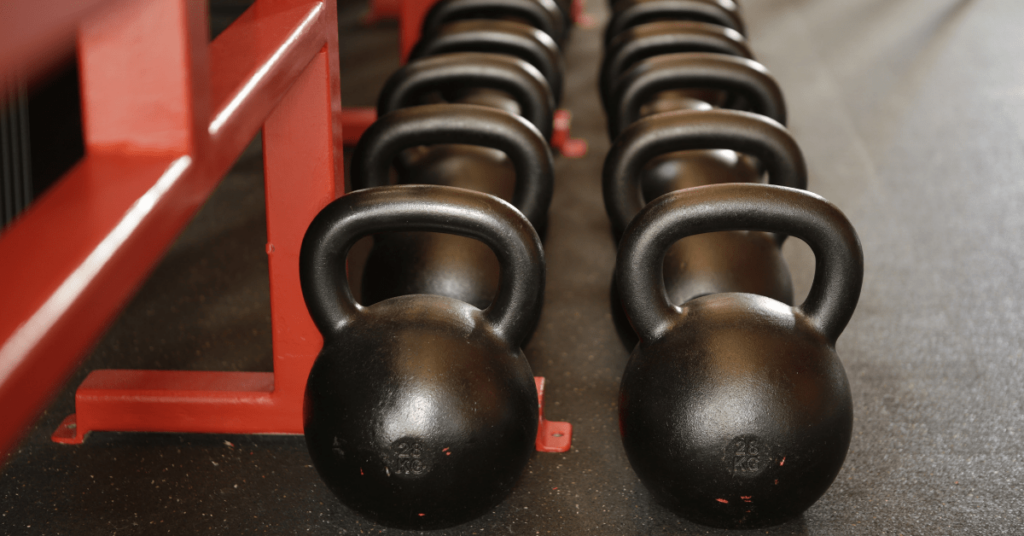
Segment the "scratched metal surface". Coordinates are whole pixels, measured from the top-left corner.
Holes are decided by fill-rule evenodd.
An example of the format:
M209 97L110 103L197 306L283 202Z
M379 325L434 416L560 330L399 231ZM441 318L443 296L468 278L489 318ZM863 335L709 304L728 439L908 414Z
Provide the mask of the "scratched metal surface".
M859 309L837 346L851 381L855 404L854 436L846 464L830 491L799 519L759 534L998 534L1024 531L1024 283L1024 250L1019 236L1024 220L1024 6L1019 0L747 0L743 5L754 53L780 80L789 104L792 131L804 149L811 172L811 189L838 204L856 225L865 250L866 275ZM50 444L48 435L73 406L73 389L90 369L109 367L269 370L270 348L262 184L258 144L245 156L29 435L0 476L0 534L139 534L250 533L369 534L402 532L365 522L337 502L316 477L300 437L94 433L83 446ZM600 163L608 147L595 89L600 27L576 30L567 49L566 106L575 112L574 135L591 143L587 158L560 161L547 243L548 275L546 306L538 330L526 351L536 373L548 377L548 417L575 424L574 448L567 454L536 454L513 495L484 518L438 534L726 534L686 522L653 503L628 466L616 430L616 395L627 353L615 339L607 293L615 255L599 189ZM396 67L393 24L359 28L357 6L342 11L343 91L345 104L371 104L384 78ZM814 269L809 249L790 240L786 250L800 295L808 288ZM604 21L603 0L589 0L588 11Z

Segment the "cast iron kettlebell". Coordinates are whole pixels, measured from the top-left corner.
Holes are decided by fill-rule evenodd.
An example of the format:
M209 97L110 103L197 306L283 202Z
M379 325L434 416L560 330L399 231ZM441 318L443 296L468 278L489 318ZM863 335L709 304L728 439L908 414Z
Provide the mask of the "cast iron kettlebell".
M421 35L431 35L442 25L456 20L479 19L512 20L522 21L550 35L559 45L563 44L568 32L570 21L563 13L561 7L553 0L440 0L433 5L425 16L421 30Z
M656 499L689 520L716 527L751 528L780 523L800 515L824 493L838 474L849 446L853 418L850 388L834 344L854 312L862 284L863 260L859 239L850 223L836 207L815 194L783 187L752 184L721 184L668 193L648 205L629 226L620 244L615 274L627 316L641 338L623 373L619 403L620 432L631 466ZM745 229L776 232L799 237L815 251L816 267L813 285L805 302L795 307L753 294L725 293L700 297L678 307L667 301L661 272L663 252L678 239L703 233Z
M428 144L467 144L501 150L511 162L515 171L514 184L510 184L500 175L480 173L494 167L483 167L455 157L434 165L420 161L414 167L426 167L428 172L412 173L402 179L403 183L413 180L477 190L492 194L509 195L512 203L540 233L544 232L553 189L553 155L537 129L521 118L481 106L457 104L408 107L384 115L363 134L352 156L351 169L353 190L388 185L389 165L403 149ZM367 260L362 283L362 302L368 304L405 294L435 294L459 299L482 308L487 306L499 285L499 265L491 251L479 242L452 235L420 232L378 233ZM464 150L462 145L455 145L453 151ZM456 156L442 151L443 156Z
M738 5L731 0L618 0L613 3L611 18L606 28L604 39L606 47L618 34L631 27L645 23L666 20L691 20L721 25L745 34L743 22L739 15Z
M545 139L550 139L553 126L554 98L542 74L530 64L520 59L502 54L465 52L441 54L414 60L388 78L378 98L378 118L400 108L428 103L449 102L487 106L523 116L540 130ZM443 175L451 172L464 173L466 169L479 170L478 177L495 177L487 183L499 187L497 191L489 189L481 189L508 200L502 185L511 183L512 173L505 156L499 152L482 147L435 145L431 147L417 147L405 150L393 164L403 183L424 183L423 175Z
M798 145L779 123L759 114L728 110L670 112L642 118L626 129L612 147L605 161L603 173L604 198L615 236L619 236L649 200L671 191L721 182L734 182L737 176L726 173L714 174L701 169L676 175L690 181L643 187L639 182L645 165L661 155L681 150L704 149L725 149L754 156L765 166L770 184L805 190L807 182L806 164ZM788 270L779 250L785 236L744 231L716 233L692 237L673 245L665 267L665 277L672 303L680 304L699 295L735 291L762 294L783 302L792 302L792 287Z
M614 140L624 128L636 121L642 114L642 108L656 98L659 93L667 90L704 89L727 92L734 95L753 111L771 118L784 125L786 121L786 109L784 97L778 84L764 66L754 60L726 54L689 52L658 55L637 62L615 80L608 105L608 117L609 137Z
M611 136L617 137L623 128L642 116L678 110L707 110L712 107L706 102L695 99L694 90L707 92L720 104L744 105L783 124L786 120L786 106L780 88L772 76L760 64L748 59L719 53L675 53L651 57L638 62L617 78L610 97L608 123ZM642 172L640 180L646 199L652 199L664 193L685 187L716 182L759 182L763 171L761 165L747 156L726 150L700 151L689 150L684 152L667 152L653 158Z
M378 117L401 108L422 104L425 96L432 92L440 92L455 98L468 89L489 88L508 94L512 98L508 104L497 104L501 109L523 116L541 132L547 141L551 137L554 97L543 75L532 65L518 58L503 54L472 52L456 52L425 57L412 61L393 73L386 81L378 97L377 108Z
M609 104L613 85L619 76L639 61L658 55L685 52L712 52L754 59L742 34L726 27L714 24L694 21L660 21L639 25L625 30L612 40L606 48L599 77L602 102L607 113L612 108Z
M494 53L510 55L526 61L538 69L548 83L556 104L560 101L563 81L564 63L558 46L549 35L527 24L512 21L481 19L449 22L437 29L435 33L425 36L419 40L410 54L410 60L446 53L459 52L475 52Z
M312 367L305 389L303 420L307 447L317 472L343 504L382 524L408 529L431 529L454 526L484 514L508 495L533 451L538 423L538 400L532 373L520 346L539 313L544 283L544 260L538 237L530 224L512 205L486 194L442 186L390 186L353 192L329 204L314 218L303 239L299 261L302 292L310 314L325 342ZM483 310L452 298L428 295L401 296L365 308L356 303L342 275L350 246L362 236L378 231L430 230L475 238L492 247L501 265L500 289L491 305Z

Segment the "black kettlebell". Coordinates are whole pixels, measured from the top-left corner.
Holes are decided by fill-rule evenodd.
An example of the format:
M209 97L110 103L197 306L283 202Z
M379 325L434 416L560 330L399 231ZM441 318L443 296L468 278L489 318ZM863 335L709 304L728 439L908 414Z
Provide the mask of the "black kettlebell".
M714 53L674 53L643 59L617 78L613 91L609 119L610 134L617 137L621 129L645 115L678 110L710 110L711 106L686 94L673 98L665 98L665 90L695 89L726 93L735 97L734 103L743 102L756 113L767 116L784 125L786 121L786 105L778 84L762 65L746 58ZM761 165L747 156L726 150L695 151L681 145L678 153L668 151L653 156L638 178L646 200L651 200L664 193L682 188L717 182L759 182L763 171ZM626 220L618 229L625 228Z
M521 115L538 128L546 140L551 138L554 97L543 75L532 65L518 58L502 54L475 52L455 52L424 57L410 62L392 74L386 81L378 97L377 112L379 117L401 108L423 104L424 97L432 92L440 92L457 99L459 94L467 90L483 88L494 89L509 95L512 99L493 105L507 111Z
M812 193L776 186L749 184L719 184L665 194L644 208L627 230L619 247L615 274L627 316L641 338L623 373L619 402L620 432L631 466L658 501L690 520L715 527L752 528L782 523L801 514L823 494L839 472L850 444L853 415L850 388L834 344L854 312L862 284L863 257L856 231L838 208ZM679 307L667 301L661 270L664 251L677 240L703 233L743 229L775 232L799 237L815 251L816 267L813 285L805 302L796 308L762 296L742 293L716 294L697 298Z
M658 55L685 52L709 52L733 55L753 59L752 55L742 34L726 27L714 24L694 21L658 21L634 26L622 32L611 41L606 48L599 77L602 102L607 113L611 108L610 99L613 85L618 77L637 62Z
M545 139L550 139L553 126L554 99L542 74L529 63L504 54L464 52L441 54L414 60L394 73L386 81L378 99L378 117L400 108L428 103L453 102L486 106L523 116L540 130ZM470 172L470 176L491 177L495 179L486 182L499 190L474 188L508 199L510 190L502 186L512 183L513 172L504 154L490 149L468 145L452 146L412 147L403 152L394 164L402 182L409 183L433 182L423 176Z
M517 210L505 202L486 194L442 186L390 186L353 192L329 204L314 218L303 240L299 260L301 287L311 318L324 337L324 345L311 369L304 393L303 420L307 448L319 475L343 504L383 525L420 530L454 526L484 514L508 495L534 450L538 421L538 400L531 369L519 347L539 313L544 284L544 258L536 232ZM356 303L346 282L337 275L344 272L346 255L357 239L373 232L427 230L476 238L493 249L501 265L500 289L491 305L483 310L453 298L429 295L400 296L365 308Z
M564 63L558 46L548 34L529 25L517 22L500 20L477 19L451 22L443 25L434 33L421 38L411 52L410 59L414 60L424 57L453 52L479 52L505 54L517 57L529 63L538 69L548 83L556 105L560 101L563 82Z
M735 95L753 111L771 118L784 125L786 121L786 109L784 97L778 84L764 66L754 60L726 54L689 52L658 55L637 62L615 80L608 105L608 125L610 139L615 139L623 129L641 117L644 105L650 104L660 92L669 90L692 89L708 89L727 92Z
M626 129L612 147L606 159L603 174L604 200L617 239L648 201L670 192L716 183L736 182L744 177L718 165L722 161L715 159L690 158L679 160L680 166L690 166L660 183L652 182L659 177L644 174L645 166L663 156L685 149L725 149L754 156L766 168L770 184L805 190L807 182L806 165L798 145L780 124L762 115L730 110L668 112L641 119ZM667 248L663 267L664 281L671 304L683 304L699 296L727 292L742 292L766 296L783 303L793 303L792 278L780 248L785 236L745 230L702 234L681 240ZM638 341L621 314L613 281L613 315L620 338L628 349ZM760 176L745 177L752 182L759 182Z
M631 27L644 23L667 20L690 20L715 24L730 28L745 35L744 26L736 3L731 0L616 0L612 6L612 13L604 35L604 42L606 47L618 34Z
M440 0L433 5L424 18L420 35L431 35L444 24L457 20L480 19L514 20L522 21L550 35L559 45L563 44L568 32L570 21L563 13L562 8L553 0Z
M351 158L352 189L359 190L388 185L390 163L405 149L426 144L467 144L501 151L510 160L515 171L514 181L503 180L503 175L488 174L494 167L480 164L478 160L454 158L454 153L468 148L460 145L439 153L444 157L434 165L420 161L415 166L426 169L402 178L403 183L413 180L482 191L486 193L505 195L539 232L545 231L553 187L553 156L537 129L521 118L482 106L459 104L441 104L406 108L384 115L363 134ZM430 294L447 296L484 308L489 304L499 285L500 276L499 263L490 250L477 241L448 234L417 232L376 234L363 274L361 301L368 304L407 294Z

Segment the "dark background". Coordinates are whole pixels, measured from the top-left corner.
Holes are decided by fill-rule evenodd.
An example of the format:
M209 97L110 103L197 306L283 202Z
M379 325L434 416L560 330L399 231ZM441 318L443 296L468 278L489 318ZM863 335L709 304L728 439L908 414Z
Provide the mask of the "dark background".
M865 251L865 280L858 311L837 345L852 387L855 407L854 435L845 466L828 493L799 519L757 534L1011 534L1024 532L1024 313L1024 252L1020 238L1024 214L1024 3L1017 0L747 0L742 3L752 49L780 82L787 98L791 130L805 152L811 173L810 188L840 206L857 227ZM73 389L96 368L166 368L216 370L271 370L261 157L258 143L252 145L14 454L0 476L0 534L398 534L363 520L339 504L315 475L300 436L248 436L94 433L80 447L53 444L48 436L73 408ZM579 161L560 158L546 250L548 269L546 304L538 331L525 351L536 374L548 377L547 417L574 423L573 449L565 454L535 454L515 493L488 516L439 534L728 534L692 524L655 505L626 462L617 431L616 400L620 375L628 355L616 338L609 311L608 288L615 254L600 194L600 167L608 146L596 93L600 30L606 16L603 0L588 0L599 27L576 30L566 50L567 81L564 105L575 113L574 135L590 142L590 153ZM389 21L366 29L358 24L363 5L349 1L341 6L342 88L345 105L371 105L385 77L398 67L395 23ZM785 249L801 297L814 274L809 249L791 239Z

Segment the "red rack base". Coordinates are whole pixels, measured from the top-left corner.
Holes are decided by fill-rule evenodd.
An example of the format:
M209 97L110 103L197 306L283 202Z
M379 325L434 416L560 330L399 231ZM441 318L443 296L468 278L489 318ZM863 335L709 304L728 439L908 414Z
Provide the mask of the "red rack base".
M54 442L65 444L82 444L90 431L250 434L301 434L301 395L274 390L274 374L269 372L228 372L137 370L99 370L91 373L76 392L76 413L67 416L51 436ZM540 416L535 450L542 452L567 452L571 446L572 427L570 423L545 420L543 416L544 377L535 377Z

